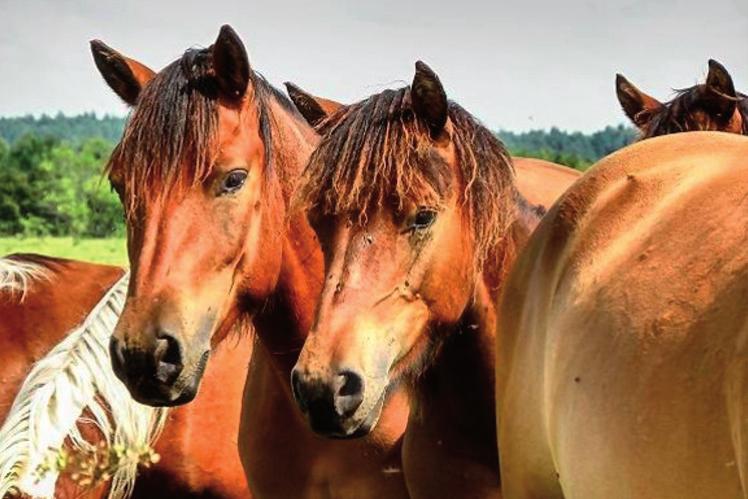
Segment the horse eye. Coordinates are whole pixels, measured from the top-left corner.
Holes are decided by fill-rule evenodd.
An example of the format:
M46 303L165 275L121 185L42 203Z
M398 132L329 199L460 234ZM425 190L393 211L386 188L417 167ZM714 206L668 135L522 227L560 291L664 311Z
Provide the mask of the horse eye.
M416 214L413 223L413 228L418 229L423 229L427 228L432 225L436 218L437 214L435 210L428 208L420 208Z
M244 184L248 175L248 171L241 169L235 169L228 173L223 179L220 190L220 194L229 194L238 191Z

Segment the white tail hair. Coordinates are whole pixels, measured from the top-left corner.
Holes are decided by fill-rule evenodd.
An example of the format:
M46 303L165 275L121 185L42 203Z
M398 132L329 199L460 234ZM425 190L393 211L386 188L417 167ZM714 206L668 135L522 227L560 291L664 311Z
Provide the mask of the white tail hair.
M75 447L85 450L93 449L93 444L85 439L77 426L78 422L93 422L108 445L129 448L151 445L155 441L165 422L167 411L141 405L134 401L123 384L117 379L112 371L108 345L112 333L124 306L129 280L129 271L110 289L81 324L43 358L35 364L23 384L0 431L0 498L14 489L34 497L53 498L58 474L54 469L40 479L37 475L37 468L53 453L58 452L66 445L66 439ZM132 491L137 471L137 464L129 463L116 471L111 480L109 497L116 498L127 497ZM8 280L5 270L0 267L0 283ZM22 276L35 275L33 270L23 269ZM84 421L80 419L84 409L89 417ZM21 291L27 285L27 281L21 281Z
M48 273L46 269L35 263L11 257L0 258L0 292L9 291L12 293L20 293L22 299L30 287L31 281L44 279L48 279Z

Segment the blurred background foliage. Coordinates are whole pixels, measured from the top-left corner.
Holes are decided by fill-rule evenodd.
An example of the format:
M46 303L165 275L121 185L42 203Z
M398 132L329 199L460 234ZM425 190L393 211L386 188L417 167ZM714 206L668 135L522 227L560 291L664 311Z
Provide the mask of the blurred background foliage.
M4 139L0 139L0 235L98 237L104 237L123 234L122 212L118 198L102 175L103 168L112 149L113 142L97 137L93 137L72 141L62 140L53 136L27 133L9 145Z
M102 173L112 149L122 133L125 118L89 113L75 116L53 116L0 118L0 236L27 237L67 237L73 240L92 238L122 238L124 234L123 215L119 200ZM498 135L513 155L541 158L583 170L599 159L631 142L636 134L631 128L620 125L589 134L562 131L556 128L525 132L497 131Z

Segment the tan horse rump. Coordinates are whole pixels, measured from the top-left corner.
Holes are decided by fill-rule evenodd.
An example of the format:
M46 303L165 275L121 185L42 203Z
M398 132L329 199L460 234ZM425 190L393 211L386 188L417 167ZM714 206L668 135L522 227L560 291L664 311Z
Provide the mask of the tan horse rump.
M506 497L622 498L627 497L688 498L707 497L744 497L746 410L748 402L743 384L748 374L745 364L746 315L745 305L748 294L748 140L741 136L712 132L698 132L658 138L636 144L604 159L568 192L541 223L514 270L503 298L497 373L502 481Z

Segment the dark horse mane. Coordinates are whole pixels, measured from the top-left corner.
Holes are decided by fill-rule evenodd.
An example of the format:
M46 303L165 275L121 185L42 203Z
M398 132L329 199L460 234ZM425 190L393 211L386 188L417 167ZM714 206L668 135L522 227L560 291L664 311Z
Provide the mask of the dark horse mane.
M712 118L711 113L706 113L709 117L709 121L703 122L692 118L692 110L699 108L705 92L708 91L706 85L702 84L687 88L675 90L676 94L674 98L664 104L656 110L643 110L637 118L647 123L646 131L642 135L642 139L673 133L690 131L713 130L718 129L718 123ZM737 106L743 120L742 129L742 134L748 135L748 95L737 93Z
M170 64L151 79L144 87L128 120L121 140L114 150L107 166L107 171L116 172L130 196L125 205L130 210L144 192L166 192L175 185L189 186L202 181L210 174L213 165L218 131L218 84L213 72L212 52L210 48L187 50L181 58ZM296 108L286 96L266 81L264 77L255 71L250 71L251 90L258 110L260 132L264 145L265 158L269 165L273 164L273 118L269 101L273 99L292 115L303 121Z
M358 218L357 222L363 224L368 210L391 203L400 209L406 200L421 206L440 206L449 192L454 175L450 168L435 152L429 127L412 109L409 86L395 90L386 90L350 106L343 107L317 127L323 138L312 155L302 176L297 194L299 202L307 209L330 215L344 214ZM516 192L513 180L514 172L509 154L499 140L476 119L456 103L449 101L448 112L452 126L451 135L459 171L457 180L461 186L460 199L467 207L476 248L476 263L481 266L489 253L503 237L516 214Z

